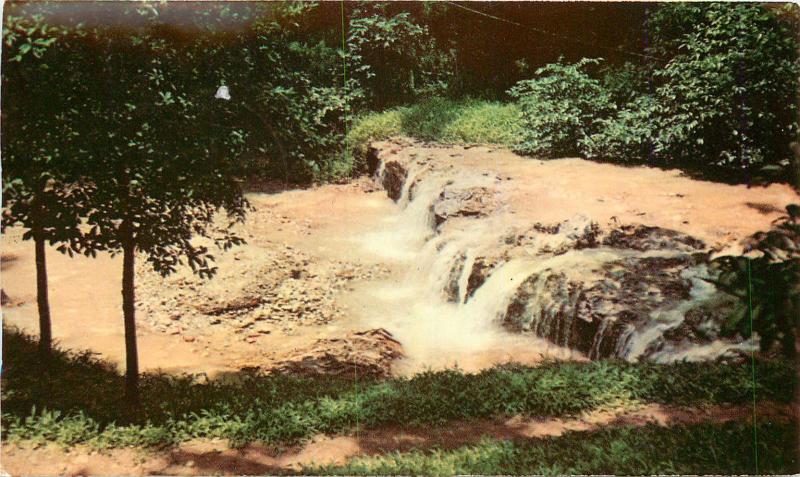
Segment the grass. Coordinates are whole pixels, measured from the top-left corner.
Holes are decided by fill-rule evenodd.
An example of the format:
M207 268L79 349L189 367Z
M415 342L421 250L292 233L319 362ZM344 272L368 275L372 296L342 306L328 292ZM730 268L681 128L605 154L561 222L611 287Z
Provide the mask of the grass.
M513 103L505 103L476 100L453 100L441 98L433 98L410 106L400 107L377 113L370 113L357 119L347 136L348 155L352 157L358 171L363 169L368 145L371 141L381 140L398 135L407 136L426 141L433 141L446 144L467 143L496 144L511 147L521 142L523 129L518 107Z
M764 423L758 426L759 443L754 443L752 425L732 422L723 424L706 424L665 428L651 425L641 428L616 428L590 432L571 432L560 437L509 441L486 439L476 445L450 450L415 451L356 458L344 465L302 469L304 474L325 475L490 475L494 474L573 475L608 474L615 475L714 474L728 475L745 474L791 474L799 472L797 447L798 435L796 423ZM758 469L754 464L758 452Z
M171 445L194 438L227 438L235 445L257 441L272 444L292 444L318 433L337 434L353 432L357 422L362 427L398 424L439 425L451 420L519 415L528 416L566 416L609 405L630 402L675 404L752 403L753 384L750 365L698 364L633 364L615 361L547 363L539 367L505 366L470 375L457 370L421 373L411 378L353 381L351 376L308 378L241 372L210 381L201 377L146 374L142 377L143 410L135 415L128 414L122 400L123 378L112 366L87 354L72 354L57 349L49 363L40 361L34 338L6 329L3 336L2 429L4 439L59 443L66 446L82 443L102 447ZM792 401L798 381L792 365L788 362L764 361L756 362L756 392L759 399L786 403Z

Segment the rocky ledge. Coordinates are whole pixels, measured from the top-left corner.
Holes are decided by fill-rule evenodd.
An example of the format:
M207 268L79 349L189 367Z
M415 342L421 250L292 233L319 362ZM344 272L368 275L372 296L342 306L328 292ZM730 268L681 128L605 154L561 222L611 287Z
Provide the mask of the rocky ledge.
M416 191L438 183L438 192L423 200L429 200L430 227L442 251L447 243L462 241L464 248L454 255L442 292L446 300L464 305L471 300L492 275L511 262L523 260L530 264L530 271L511 287L508 299L496 318L506 329L535 335L581 352L590 358L618 357L630 360L651 359L662 361L681 359L740 358L742 348L741 340L723 340L719 335L721 323L733 310L736 301L715 289L710 280L714 278L708 266L713 250L701 240L674 230L644 223L622 223L615 218L606 224L578 214L559 222L527 224L512 220L496 221L500 226L482 226L482 222L507 212L501 185L508 180L486 170L476 175L485 178L483 185L475 186L475 180L441 179L455 176L452 165L437 164L431 157L398 155L398 147L408 143L379 143L372 149L374 173L391 198L398 202L417 200ZM704 346L708 353L686 353L687 349ZM483 234L482 240L464 240L471 234Z

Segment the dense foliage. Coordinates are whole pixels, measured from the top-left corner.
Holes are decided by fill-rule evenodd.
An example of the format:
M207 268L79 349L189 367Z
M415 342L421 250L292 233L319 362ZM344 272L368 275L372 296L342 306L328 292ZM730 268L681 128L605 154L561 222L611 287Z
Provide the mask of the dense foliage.
M351 74L365 89L371 106L377 108L394 103L413 100L420 96L444 93L448 83L449 56L439 48L426 25L416 23L409 12L387 13L385 4L363 4L354 10L348 27L346 45Z
M360 171L352 155L343 153L345 138L353 119L373 111L433 97L501 97L509 81L529 76L508 91L520 109L524 135L513 133L518 151L549 157L578 154L611 161L650 162L699 169L718 168L741 180L766 172L775 177L785 177L791 153L788 146L797 135L796 102L798 67L795 28L789 7L766 8L755 4L670 4L642 7L609 7L601 13L637 17L628 31L601 31L619 43L620 50L584 41L566 42L482 15L483 10L533 23L557 14L544 7L538 16L517 4L461 7L447 4L315 3L283 3L189 10L185 23L192 25L192 33L158 20L171 7L156 4L142 10L154 15L147 28L172 32L167 44L192 43L204 77L197 80L230 87L231 120L241 131L245 148L241 157L249 178L302 182L339 179ZM25 51L38 52L41 40L12 25L16 17L7 14L6 29ZM596 7L576 8L576 15L600 15ZM509 43L489 41L503 29L508 30ZM567 52L567 59L550 64L560 51ZM610 61L588 60L606 52ZM238 28L220 27L235 20ZM581 28L566 22L564 28Z
M582 145L584 139L597 131L597 122L611 111L612 105L608 94L599 81L589 76L586 67L599 64L599 60L585 59L573 64L551 64L537 70L535 79L522 81L510 90L509 94L516 99L521 111L525 127L524 140L515 147L523 153L546 157L557 157L580 154L585 151Z
M797 353L797 333L800 328L800 205L790 205L787 209L787 214L777 219L772 230L755 234L749 247L755 257L745 256L739 257L723 256L713 262L720 273L714 282L717 287L727 293L739 298L739 308L729 316L725 332L729 335L738 334L748 339L754 333L758 334L762 351L772 351L775 347L786 356L795 357Z
M22 239L34 241L37 276L37 300L42 352L48 354L51 343L51 328L46 269L46 243L57 246L61 252L70 253L81 250L81 217L91 185L81 181L79 151L72 140L78 136L77 125L80 119L71 105L75 97L64 93L61 86L70 81L72 74L65 65L69 64L69 54L53 46L58 41L62 42L71 34L68 30L47 25L39 14L27 17L8 15L3 30L4 56L2 90L15 89L15 95L5 95L3 99L2 146L3 165L2 170L3 193L2 232L12 226L21 226L26 230Z
M553 64L538 70L535 79L520 82L509 93L519 101L527 127L525 139L519 147L524 152L546 156L575 154L614 161L648 162L707 171L722 171L743 181L764 173L772 177L789 177L792 157L790 143L797 138L797 78L800 73L796 35L790 23L780 16L781 11L751 4L696 4L676 3L655 7L646 24L649 42L641 62L592 76L585 68L592 60L582 60L573 64Z

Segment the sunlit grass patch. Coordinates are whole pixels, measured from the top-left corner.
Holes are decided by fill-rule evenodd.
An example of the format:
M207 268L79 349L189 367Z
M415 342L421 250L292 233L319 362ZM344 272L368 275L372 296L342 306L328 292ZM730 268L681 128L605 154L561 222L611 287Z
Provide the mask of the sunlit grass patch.
M455 100L443 98L432 98L409 106L394 108L383 112L367 114L357 119L346 140L349 153L355 160L356 171L364 168L368 144L372 141L381 140L400 135L414 138L420 140L444 143L485 144L494 144L512 147L521 141L523 130L518 106L514 103L506 103L467 99L463 100Z

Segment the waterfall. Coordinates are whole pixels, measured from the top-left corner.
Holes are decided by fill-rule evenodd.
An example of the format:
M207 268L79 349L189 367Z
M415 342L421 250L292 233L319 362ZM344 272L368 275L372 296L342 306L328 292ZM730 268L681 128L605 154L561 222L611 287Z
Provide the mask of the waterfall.
M683 301L674 307L662 310L657 310L652 313L649 322L642 328L628 327L625 333L618 342L617 355L629 361L636 361L643 357L650 347L660 339L665 332L681 324L687 311L695 304L709 298L715 293L716 289L713 285L702 279L708 276L706 266L685 269L680 275L689 280L691 284L690 295L692 299Z
M377 232L358 238L363 247L383 258L393 258L404 271L402 280L389 282L371 293L381 301L370 313L374 321L370 325L385 327L403 343L410 361L445 366L469 362L484 365L504 360L519 360L530 356L575 357L578 349L590 357L614 356L633 361L650 356L657 360L694 359L725 351L724 343L709 344L706 352L668 348L657 350L665 333L681 324L688 310L717 292L705 279L708 275L704 265L683 269L679 278L690 284L689 299L666 302L646 316L637 313L637 296L619 306L631 306L631 312L617 306L618 297L632 285L623 283L620 273L639 273L625 268L650 259L683 259L682 251L670 249L642 250L604 246L594 239L599 229L587 218L579 215L554 227L520 231L520 223L503 207L486 216L449 219L437 227L432 210L448 187L456 191L478 187L491 188L494 175L469 173L455 169L436 170L425 163L412 160L406 164L400 195L396 202L397 213L387 217ZM510 244L511 255L494 260L489 268L482 262L480 283L470 283L478 259L490 256L502 244ZM382 182L386 173L398 174L379 163L377 177ZM632 321L620 320L618 314L623 312L636 318ZM525 244L518 247L514 237L523 237ZM400 185L396 175L390 182Z
M471 274L475 259L475 255L474 250L470 248L466 252L460 276L458 282L458 303L463 304L467 302L468 296L467 297L468 289L468 281Z
M399 201L398 202L403 206L408 205L411 200L411 189L415 184L417 176L424 172L425 168L420 166L421 167L415 167L409 170L406 178L404 182Z
M405 270L401 279L370 290L371 294L379 299L379 304L369 313L373 320L368 326L383 326L402 342L409 359L407 365L413 370L420 363L445 367L457 364L462 367L481 369L491 363L521 359L538 360L542 355L568 357L572 354L536 337L523 337L504 330L498 323L517 287L533 270L531 260L517 259L500 265L469 298L467 294L469 278L476 258L494 246L507 231L504 217L490 217L469 223L469 227L437 230L434 225L431 209L444 188L450 185L474 186L490 184L492 179L484 176L433 173L423 165L410 162L397 204L398 213L387 218L378 231L356 238L362 247L384 259L395 259ZM451 298L445 292L450 286L455 292ZM378 169L383 174L387 169L380 163Z

